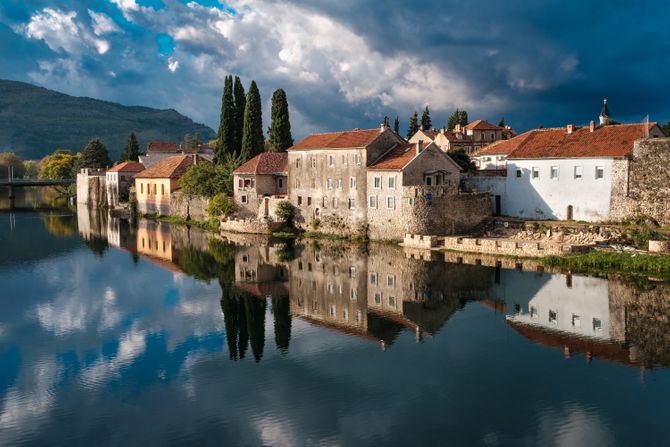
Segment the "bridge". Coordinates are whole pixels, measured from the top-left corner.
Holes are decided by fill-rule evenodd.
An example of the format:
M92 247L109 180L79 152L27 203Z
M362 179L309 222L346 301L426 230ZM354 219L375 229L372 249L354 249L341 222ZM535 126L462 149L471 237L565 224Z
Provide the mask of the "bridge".
M10 209L14 209L15 205L14 206L15 201L14 188L27 187L38 187L61 186L66 186L75 183L75 179L63 179L59 180L51 179L18 179L13 178L9 179L0 179L0 187L8 187L8 196L10 203Z

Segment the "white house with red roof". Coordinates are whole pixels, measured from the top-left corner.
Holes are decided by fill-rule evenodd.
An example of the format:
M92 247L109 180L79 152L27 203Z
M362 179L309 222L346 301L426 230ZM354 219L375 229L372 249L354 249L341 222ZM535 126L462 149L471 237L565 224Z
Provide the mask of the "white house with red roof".
M127 161L118 164L106 171L106 188L107 206L114 207L118 205L120 201L127 201L130 187L134 184L134 177L145 169L144 164L137 162Z
M569 124L564 128L534 129L503 143L506 157L506 176L475 175L469 181L478 191L488 191L492 194L494 213L528 219L556 219L565 220L604 221L610 219L610 209L613 192L627 189L627 174L635 142L642 139L664 137L663 132L656 123L628 124L597 126L592 122L588 127L579 127ZM494 155L497 144L477 153L477 157L489 152Z
M286 198L288 186L288 154L284 152L265 152L257 155L240 166L233 172L234 192L234 200L238 207L238 216L244 218L253 217L266 218L271 217L270 209L272 199Z

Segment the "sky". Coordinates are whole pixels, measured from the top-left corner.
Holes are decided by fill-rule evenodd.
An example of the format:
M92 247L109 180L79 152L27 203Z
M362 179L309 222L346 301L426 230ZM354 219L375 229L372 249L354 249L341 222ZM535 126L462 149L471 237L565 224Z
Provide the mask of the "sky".
M274 90L282 87L288 95L294 139L315 132L377 127L385 115L399 117L403 134L411 113L430 107L434 127L441 127L455 108L467 109L471 120L481 118L496 123L502 118L519 131L540 126L563 126L568 123L586 124L599 114L604 96L615 120L638 123L645 116L664 123L670 120L670 25L670 1L513 0L423 1L305 0L285 1L261 0L0 0L0 78L28 82L76 96L87 96L126 104L174 109L216 130L224 78L227 74L239 75L246 87L256 79L263 99L265 129L269 124L270 99Z

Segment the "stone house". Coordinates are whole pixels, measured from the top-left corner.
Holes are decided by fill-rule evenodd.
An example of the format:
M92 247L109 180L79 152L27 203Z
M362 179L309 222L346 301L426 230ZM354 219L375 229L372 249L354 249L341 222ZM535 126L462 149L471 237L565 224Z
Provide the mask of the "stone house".
M214 154L213 149L205 144L201 144L197 149L184 149L181 144L174 142L153 141L148 143L146 154L139 156L139 161L147 168L167 158L177 155L186 155L197 154L204 159L213 162Z
M634 187L629 181L629 173L633 165L633 152L637 141L664 137L663 132L656 123L609 125L597 127L592 121L588 127L579 127L569 124L565 128L537 129L529 131L510 140L505 176L472 176L468 182L474 189L491 193L496 214L529 219L559 219L593 221L607 221L613 217L620 218L616 213L612 213L612 204Z
M106 184L107 206L112 207L117 206L121 200L127 201L130 187L134 184L134 177L140 172L144 170L144 164L137 162L127 162L120 163L106 171Z
M288 154L284 152L265 152L255 156L239 167L233 172L234 194L234 200L238 207L238 216L244 218L252 217L265 218L270 217L270 199L285 199L288 188Z
M502 127L494 125L484 120L477 120L465 126L458 125L452 130L440 129L439 131L435 129L429 130L421 129L409 139L409 143L415 143L419 141L429 141L433 142L444 151L448 151L462 149L468 154L478 149L497 141L506 140L517 135L509 126Z
M367 219L370 237L374 239L402 239L405 233L416 233L425 234L426 226L423 217L416 215L416 208L421 201L416 198L423 192L436 198L445 195L457 196L460 177L460 167L434 143L400 143L367 168ZM436 215L431 217L436 220L439 218L435 208Z
M507 167L507 158L514 149L531 134L527 132L517 137L506 140L500 140L476 150L469 155L478 170L492 170L496 171L501 170L505 171Z
M76 197L77 203L92 208L104 207L107 203L106 194L106 177L104 169L83 168L77 173L76 184Z
M416 143L420 141L425 142L433 142L441 149L446 152L453 150L461 149L468 153L472 152L473 144L472 138L468 136L463 132L450 131L443 128L438 131L437 129L427 130L421 129L414 134L409 140L410 143Z
M388 127L382 125L381 128L327 133L311 134L288 149L288 199L296 208L296 224L301 227L317 226L325 231L337 233L362 233L367 225L367 177L366 168L395 146L405 143L404 139Z
M196 154L191 155L178 155L166 158L149 167L135 176L135 189L138 213L145 214L170 215L171 207L171 194L179 189L178 181L186 172L190 167L199 162L210 163L209 161Z

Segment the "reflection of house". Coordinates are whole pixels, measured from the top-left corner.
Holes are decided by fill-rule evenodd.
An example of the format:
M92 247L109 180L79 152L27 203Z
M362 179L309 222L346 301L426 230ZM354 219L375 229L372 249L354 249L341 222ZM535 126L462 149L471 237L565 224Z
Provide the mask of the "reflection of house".
M516 137L508 142L498 144L477 153L480 159L495 155L506 156L506 176L474 176L469 181L477 191L489 191L497 200L497 211L506 216L535 219L569 219L592 221L604 221L609 219L612 211L611 203L622 200L635 185L635 179L627 174L631 168L631 160L636 140L663 136L661 129L655 123L596 126L592 122L589 127L578 128L572 125L562 128L532 130ZM503 154L493 154L501 146Z
M234 172L234 197L240 217L270 217L269 198L285 198L288 186L288 171L287 164L289 155L285 152L265 152L257 155L239 167Z
M171 193L179 188L178 181L186 172L190 167L199 162L211 163L197 155L177 155L165 159L149 167L135 176L135 188L138 211L143 214L147 214L170 215Z
M107 170L106 175L106 185L107 205L111 207L117 206L120 201L127 201L129 192L130 186L134 184L134 177L140 172L144 170L144 165L137 162L122 162Z
M259 298L283 298L288 296L287 284L288 278L288 272L285 266L279 262L277 252L278 248L267 244L244 247L239 247L235 255L235 286Z
M136 238L137 253L142 255L154 263L168 270L175 272L183 273L182 269L178 266L179 250L173 240L170 226L164 223L141 219L138 223Z

